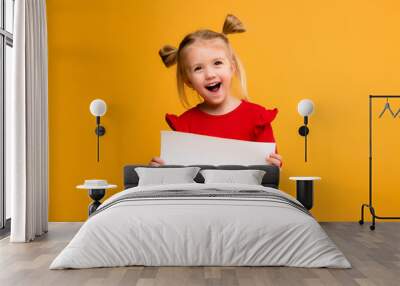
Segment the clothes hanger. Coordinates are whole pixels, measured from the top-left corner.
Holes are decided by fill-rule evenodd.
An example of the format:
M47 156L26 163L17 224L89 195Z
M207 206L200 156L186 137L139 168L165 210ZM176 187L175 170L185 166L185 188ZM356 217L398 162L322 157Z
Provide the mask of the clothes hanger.
M399 114L399 118L400 117L399 113L400 115L400 107L397 112L396 112L394 116L396 118Z
M387 109L390 113L391 113L392 117L396 117L400 110L396 112L396 115L395 115L390 106L389 100L390 99L386 98L387 101L386 101L383 111L380 113L379 118L381 118Z

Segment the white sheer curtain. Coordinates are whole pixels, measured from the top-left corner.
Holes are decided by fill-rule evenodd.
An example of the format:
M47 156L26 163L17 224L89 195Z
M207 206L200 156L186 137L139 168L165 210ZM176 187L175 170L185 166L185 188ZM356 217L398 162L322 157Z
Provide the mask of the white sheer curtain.
M10 108L6 112L6 177L7 185L11 190L11 231L10 242L28 242L48 231L48 225L48 94L48 75L46 11L46 0L15 0L14 35L14 55L15 63L13 75L13 91L10 98L6 98L7 104Z

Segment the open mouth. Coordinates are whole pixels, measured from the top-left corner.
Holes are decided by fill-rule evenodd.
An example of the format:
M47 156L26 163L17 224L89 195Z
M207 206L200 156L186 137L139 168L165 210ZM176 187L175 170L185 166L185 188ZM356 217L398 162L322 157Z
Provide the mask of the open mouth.
M206 89L212 92L217 92L219 90L222 83L220 82L216 82L218 83L213 83L207 86L206 85Z

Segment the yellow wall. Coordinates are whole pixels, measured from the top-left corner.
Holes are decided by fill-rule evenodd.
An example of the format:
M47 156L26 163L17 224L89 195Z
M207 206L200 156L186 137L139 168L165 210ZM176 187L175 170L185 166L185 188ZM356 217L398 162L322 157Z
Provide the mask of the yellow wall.
M221 29L226 13L232 13L239 17L248 29L247 33L229 36L247 71L251 101L270 108L278 107L280 112L273 126L284 164L281 181L281 189L294 195L295 184L287 177L298 175L315 175L323 178L316 186L314 214L320 221L354 221L359 219L359 205L368 198L368 94L400 94L400 16L400 2L395 0L277 1L237 1L227 0L215 1L75 0L48 0L49 85L50 131L50 221L81 221L86 219L89 200L85 191L76 191L75 186L88 178L102 178L119 185L119 189L107 194L121 190L123 165L130 163L146 163L153 156L159 154L159 131L168 128L164 120L165 112L178 113L184 111L178 100L175 87L174 68L167 70L162 64L157 52L161 46L168 43L177 45L185 34L199 28ZM395 181L400 166L399 135L400 118L375 120L377 126L376 149L376 204L379 215L399 215L400 183ZM298 100L309 97L315 104L315 112L310 119L309 163L303 161L303 138L296 133L303 120L296 112ZM89 102L96 98L103 98L110 108L102 121L108 132L101 140L101 163L96 162L95 118L88 111ZM400 100L391 102L397 111L400 106ZM373 107L379 109L384 106L381 101Z

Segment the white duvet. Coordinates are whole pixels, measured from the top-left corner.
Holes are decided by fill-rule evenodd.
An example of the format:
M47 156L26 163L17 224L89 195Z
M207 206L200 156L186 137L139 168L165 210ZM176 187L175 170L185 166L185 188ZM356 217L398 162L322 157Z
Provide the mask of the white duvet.
M114 204L112 202L133 192L173 190L202 190L206 188L215 188L222 191L243 190L262 190L282 195L295 201L292 197L278 190L261 186L224 184L180 184L172 185L137 187L125 190L109 198L99 207L104 209L87 220L72 240L50 265L50 269L106 267L136 265L155 266L280 266L350 268L350 264L313 217L290 205L254 198L216 198L210 197L158 198L124 201Z

